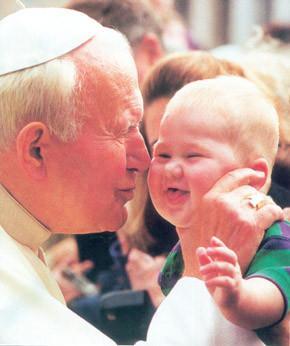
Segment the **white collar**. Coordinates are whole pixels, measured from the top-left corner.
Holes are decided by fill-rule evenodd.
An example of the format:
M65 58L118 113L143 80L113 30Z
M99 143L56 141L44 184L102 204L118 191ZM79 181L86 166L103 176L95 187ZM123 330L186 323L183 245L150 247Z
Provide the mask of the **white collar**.
M41 245L44 242L50 237L52 233L32 215L17 201L13 197L4 187L4 186L0 184L0 224L7 233L13 238L20 243L30 248L35 252Z

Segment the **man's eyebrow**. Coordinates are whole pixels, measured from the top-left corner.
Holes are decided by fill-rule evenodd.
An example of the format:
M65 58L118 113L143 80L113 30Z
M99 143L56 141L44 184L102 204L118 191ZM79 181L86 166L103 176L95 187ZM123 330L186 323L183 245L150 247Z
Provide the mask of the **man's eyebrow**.
M143 121L142 113L138 112L131 114L129 118L129 121L130 125L136 126L140 126Z
M138 121L131 121L129 124L129 128L133 128L134 127L139 128L140 126L140 122Z

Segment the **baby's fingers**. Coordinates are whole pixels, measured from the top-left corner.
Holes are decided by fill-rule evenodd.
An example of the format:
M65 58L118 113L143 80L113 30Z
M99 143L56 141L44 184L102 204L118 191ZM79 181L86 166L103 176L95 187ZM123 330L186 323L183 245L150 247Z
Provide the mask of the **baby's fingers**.
M196 253L200 266L204 266L212 262L212 260L208 255L206 249L203 247L199 247L198 249L197 247Z
M213 236L210 240L210 242L211 246L226 247L226 246L222 241L221 239L215 236Z
M201 273L205 280L209 277L218 276L226 276L232 278L234 278L238 276L241 276L239 269L235 266L230 263L219 261L215 261L208 264L204 265L200 267L200 273Z
M218 261L227 262L235 266L236 265L237 265L238 260L237 256L235 252L226 247L210 247L206 249L206 253L208 257L212 258L213 260Z
M211 278L207 280L205 280L205 282L206 286L210 289L214 287L215 288L219 287L220 288L234 289L237 285L237 281L234 279L230 277L226 276L218 276L216 277Z

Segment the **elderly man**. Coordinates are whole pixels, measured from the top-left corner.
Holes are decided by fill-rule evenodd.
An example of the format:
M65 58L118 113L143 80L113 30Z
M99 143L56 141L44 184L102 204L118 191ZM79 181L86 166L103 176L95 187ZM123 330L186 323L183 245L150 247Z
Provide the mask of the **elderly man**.
M65 9L23 9L0 20L0 182L0 293L0 343L28 345L114 345L113 341L87 323L65 307L62 295L47 268L40 246L53 233L86 233L119 228L126 220L125 204L133 197L136 174L148 168L149 160L138 126L142 118L142 101L137 81L137 74L128 44L121 34L102 26L83 14ZM209 194L201 207L210 211L201 227L222 230L226 238L251 236L253 240L242 256L247 263L255 251L266 227L275 219L281 217L281 210L272 204L257 210L245 204L240 213L236 211L245 192L241 187L234 193L235 188L251 182L255 177L254 172L242 171L228 176ZM225 192L220 202L216 197L216 189ZM182 321L178 320L176 334L181 331ZM230 226L228 212L231 216Z
M98 230L117 229L126 221L125 203L133 197L136 173L148 168L149 158L138 128L142 115L142 99L138 86L136 69L127 42L119 33L103 27L83 14L63 9L24 9L2 19L0 23L0 50L5 53L0 57L1 121L1 166L0 170L1 230L1 325L0 342L52 344L85 344L93 342L103 345L111 343L105 336L95 330L64 307L62 296L47 270L39 246L50 236L51 232L70 233L94 232Z
M104 26L117 30L123 34L129 42L132 49L132 54L137 68L139 84L142 85L144 77L153 64L162 57L165 53L162 37L162 27L160 19L156 14L148 1L144 0L69 0L65 6L66 8L76 10L86 14L100 23ZM87 266L88 260L92 261L93 267L87 274L92 281L99 281L98 273L106 271L113 261L111 254L112 246L118 246L117 234L113 235L107 232L97 234L80 234L65 240L50 248L48 253L51 260L54 273L57 278L66 300L74 311L79 313L90 321L94 320L95 325L99 327L101 323L99 319L95 320L96 312L99 306L99 295L87 298L86 297L80 298L82 292L73 284L67 280L63 274L63 270L66 269L69 263L73 263L70 267L73 271L81 269L87 270ZM124 286L120 286L119 279L117 279L117 286L113 280L106 281L106 291L116 290L116 286L120 289L129 288L127 278L123 277ZM70 253L70 262L64 252L59 249L64 249L68 246L77 250ZM90 309L93 303L97 305L94 309ZM101 283L99 291L103 292ZM52 236L51 241L56 238ZM89 306L89 311L86 307Z

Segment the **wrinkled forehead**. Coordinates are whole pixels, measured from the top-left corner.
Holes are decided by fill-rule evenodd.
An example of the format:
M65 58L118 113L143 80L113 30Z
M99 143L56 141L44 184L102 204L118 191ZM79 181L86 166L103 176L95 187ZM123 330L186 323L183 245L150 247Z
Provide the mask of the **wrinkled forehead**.
M112 29L104 28L102 35L96 35L84 45L72 52L70 56L77 67L79 78L86 86L85 92L89 91L93 88L100 96L105 94L112 96L121 92L127 92L128 97L138 89L139 92L137 70L131 52L129 45L122 35Z
M78 77L82 85L80 98L84 111L95 118L100 127L108 129L116 126L116 122L125 118L133 122L142 117L143 111L143 103L140 90L138 84L137 73L133 58L129 49L126 45L120 45L119 39L110 49L105 41L100 50L100 39L96 37L91 40L79 50L74 52L72 56L77 67ZM112 49L116 53L112 57Z
M82 65L90 65L101 73L108 75L111 73L118 74L124 74L133 79L137 79L137 72L135 63L132 54L131 49L126 38L120 33L112 29L104 27L102 26L98 33L91 38L87 43L70 53L70 56L76 60Z

